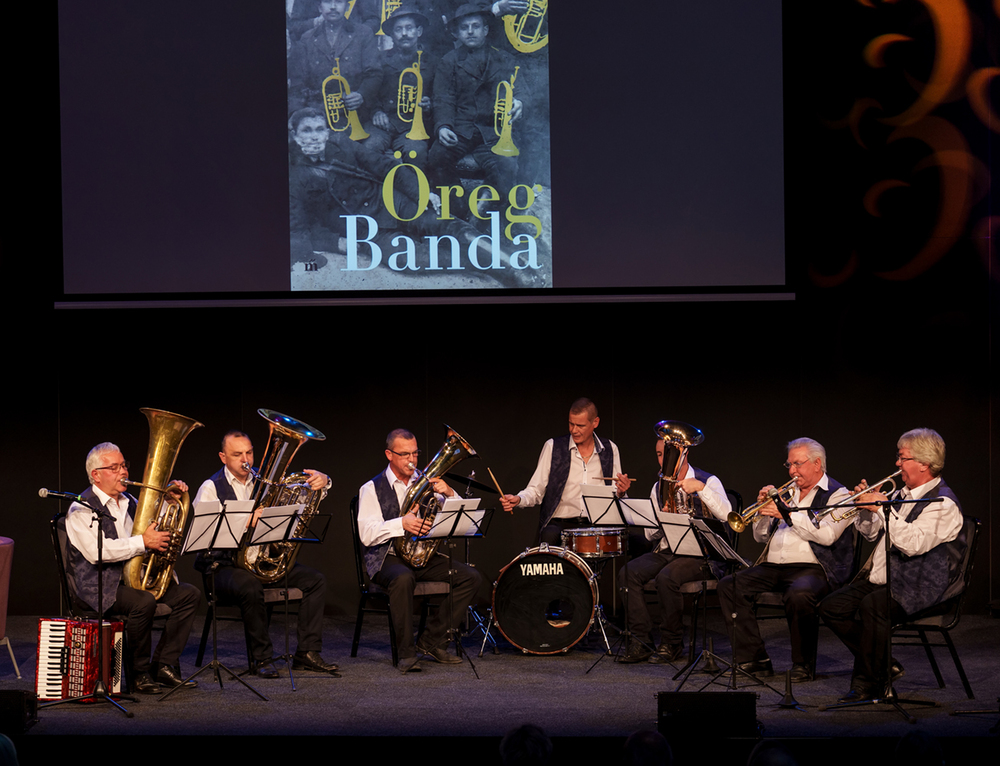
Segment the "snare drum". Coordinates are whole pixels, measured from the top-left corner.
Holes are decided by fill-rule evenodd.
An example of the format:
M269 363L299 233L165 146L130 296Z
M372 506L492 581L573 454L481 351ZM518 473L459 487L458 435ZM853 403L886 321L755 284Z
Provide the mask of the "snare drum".
M530 654L553 654L565 652L584 637L593 621L598 601L598 590L596 578L587 563L573 552L557 547L542 547L527 550L502 569L495 584L493 598L493 614L499 630L513 645Z
M561 538L564 547L569 550L586 559L599 559L623 555L627 548L627 530L623 527L593 527L589 528L568 529L562 532Z

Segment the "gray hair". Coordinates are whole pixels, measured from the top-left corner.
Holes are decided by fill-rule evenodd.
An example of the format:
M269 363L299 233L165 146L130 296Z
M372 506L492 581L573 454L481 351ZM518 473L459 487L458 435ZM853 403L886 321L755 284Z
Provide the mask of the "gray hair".
M93 483L92 471L100 466L101 460L101 456L113 452L121 452L118 446L110 442L104 442L97 445L91 449L87 456L85 463L88 479L92 485Z
M897 442L897 449L909 448L914 459L928 466L932 475L936 477L942 472L945 462L945 443L943 439L936 431L926 428L917 428L904 433Z
M415 435L407 429L401 428L397 428L389 433L386 438L386 449L392 451L393 446L396 439L411 440L415 440Z
M827 471L827 461L825 448L818 442L811 438L803 437L790 441L787 445L787 449L790 453L791 449L803 448L807 449L807 456L810 461L819 458L822 469L824 473Z

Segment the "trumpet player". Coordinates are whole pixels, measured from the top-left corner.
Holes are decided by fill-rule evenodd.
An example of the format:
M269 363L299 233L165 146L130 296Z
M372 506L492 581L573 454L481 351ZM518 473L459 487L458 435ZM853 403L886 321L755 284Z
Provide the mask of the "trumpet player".
M428 24L428 18L410 5L402 5L390 14L382 26L383 33L391 36L393 47L381 53L383 77L372 120L373 126L368 144L372 150L386 153L422 168L426 166L430 137L423 129L423 120L430 120L431 98L437 57L425 49L420 41ZM421 97L418 103L416 97L418 82Z
M782 592L791 641L792 679L799 682L812 680L815 674L818 628L817 606L822 598L845 582L850 575L853 557L853 534L844 534L852 522L825 517L816 527L807 509L818 509L847 497L848 490L826 473L826 451L822 445L808 437L788 442L786 468L793 483L786 498L778 498L763 505L753 523L754 540L768 543L755 566L724 578L718 588L721 609L733 641L735 660L743 671L766 677L774 673L752 609L755 597L762 592ZM766 501L775 487L768 485L759 490L758 502Z
M635 640L620 661L627 663L649 662L656 664L673 662L683 654L683 596L678 589L684 583L710 576L704 570L706 562L699 557L675 555L664 550L665 541L659 529L646 529L645 536L656 543L656 549L632 560L622 570L621 576L624 586L630 629ZM677 484L682 501L675 506L678 512L689 511L697 517L714 517L725 522L731 510L731 505L721 481L715 476L689 465L686 452L676 475L683 478ZM652 623L643 592L643 585L654 579L661 608L661 638L659 647L653 653L651 639ZM658 439L656 443L657 460L662 469L664 456L664 440ZM653 484L650 496L656 505L660 503L660 481ZM664 511L671 507L664 497Z
M71 504L66 517L66 529L69 545L66 566L75 601L90 610L124 616L130 651L132 688L140 693L157 694L165 687L176 687L183 683L178 662L191 630L201 593L194 585L173 581L158 601L171 607L162 636L151 658L153 620L158 602L152 592L131 588L122 583L123 568L127 561L148 551L164 552L167 548L172 533L157 529L155 523L140 532L132 527L138 501L125 490L129 465L116 444L105 442L95 446L88 454L85 464L91 486L79 496L92 506L102 508L99 527L93 523L94 509L78 502ZM98 534L102 535L103 575L102 579L103 599L98 609ZM184 482L174 480L168 486L168 492L178 496L189 489ZM190 680L186 685L192 687L198 684Z
M886 589L886 558L884 545L877 544L865 573L847 586L827 597L820 605L820 612L825 622L853 653L854 661L850 689L841 702L863 701L887 691L886 664L887 631L890 625L943 601L949 586L962 578L961 563L967 541L959 537L963 527L963 517L957 498L941 476L945 460L945 442L935 430L919 428L904 433L897 442L896 465L900 470L903 488L893 495L893 500L915 500L920 502L893 505L888 513L890 538L891 594ZM862 508L854 522L866 539L877 540L885 524L886 508L873 505ZM887 500L886 496L878 491L859 496L857 502ZM893 679L902 674L902 667L893 660L889 673ZM863 480L856 492L868 487Z
M234 604L239 606L250 647L252 674L262 678L278 678L278 671L269 663L275 655L269 633L269 620L264 598L263 583L252 573L235 565L234 550L216 552L201 552L196 558L195 567L204 574L214 565L216 595L221 605ZM288 586L302 590L303 596L299 606L297 622L297 648L293 660L293 669L302 669L336 675L337 665L326 661L322 656L322 626L325 603L325 578L322 573L296 562L288 572ZM246 433L235 430L223 435L219 457L224 466L200 486L194 501L195 508L202 502L217 501L250 500L256 483L250 475L254 460L253 444ZM325 491L331 483L328 475L313 469L305 469L310 490Z

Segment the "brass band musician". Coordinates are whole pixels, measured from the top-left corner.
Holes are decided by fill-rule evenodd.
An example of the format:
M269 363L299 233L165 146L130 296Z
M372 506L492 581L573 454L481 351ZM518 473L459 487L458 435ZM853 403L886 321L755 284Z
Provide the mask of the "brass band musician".
M799 682L813 680L815 671L818 628L817 607L821 599L849 578L853 560L853 534L847 533L851 521L836 521L828 515L816 527L810 513L798 509L818 508L838 502L848 495L848 490L826 473L826 450L816 441L806 437L789 442L785 466L793 482L786 511L772 501L763 506L753 524L754 540L768 543L756 566L723 578L718 589L721 609L734 642L735 659L742 670L765 677L774 673L751 608L756 594L772 591L783 592L785 611L790 633L792 661L792 679ZM758 502L764 501L775 487L769 485L760 490Z
M151 592L130 587L122 583L123 567L127 561L148 551L164 552L167 548L172 533L157 529L155 522L140 532L132 528L138 501L126 491L129 465L115 444L105 441L91 449L85 462L91 486L80 497L103 510L98 528L93 522L93 509L80 503L72 503L66 515L66 530L69 543L67 574L75 591L72 595L82 605L103 614L117 614L126 617L126 633L131 652L132 688L140 693L157 694L165 687L176 687L183 683L179 660L191 630L201 593L194 585L172 581L158 601L171 607L162 636L151 657L152 625L158 600ZM103 600L98 608L98 573L97 566L98 534L102 534ZM186 483L174 480L167 486L168 493L177 495L188 490ZM186 686L195 687L197 682L189 681Z

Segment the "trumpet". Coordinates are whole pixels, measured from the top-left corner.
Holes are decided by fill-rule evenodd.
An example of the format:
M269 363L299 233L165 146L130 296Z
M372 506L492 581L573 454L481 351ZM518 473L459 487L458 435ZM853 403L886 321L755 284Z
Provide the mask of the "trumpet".
M507 157L519 156L519 150L512 140L511 115L514 107L514 85L520 66L515 66L514 72L509 81L501 80L497 85L494 110L494 130L499 140L490 150L495 154Z
M771 489L768 493L766 498L749 507L741 513L732 512L726 517L730 527L738 533L743 531L748 525L754 522L759 515L760 510L778 498L787 504L791 502L791 489L796 480L793 478L779 487Z
M838 522L855 517L865 506L853 504L857 498L865 494L882 491L883 486L887 484L891 486L882 494L890 494L896 491L897 487L895 480L903 471L900 469L877 482L853 493L843 500L832 506L812 514L813 523L817 526L822 519L829 517L834 522ZM844 511L838 514L840 510Z
M423 111L420 104L423 99L423 79L420 69L420 63L422 51L417 50L417 60L411 66L404 69L400 74L397 92L397 116L402 122L412 123L412 127L406 134L407 139L416 141L429 139L430 135L426 131L423 120ZM415 84L411 85L403 80L409 74L415 78Z
M370 136L362 126L356 111L347 108L343 99L351 94L349 83L340 73L339 58L335 58L335 66L331 70L332 74L323 81L322 86L323 101L329 127L335 132L343 132L350 128L351 132L349 138L354 141L362 141Z

